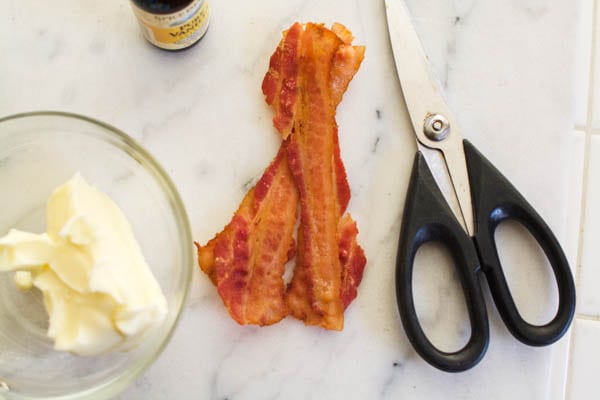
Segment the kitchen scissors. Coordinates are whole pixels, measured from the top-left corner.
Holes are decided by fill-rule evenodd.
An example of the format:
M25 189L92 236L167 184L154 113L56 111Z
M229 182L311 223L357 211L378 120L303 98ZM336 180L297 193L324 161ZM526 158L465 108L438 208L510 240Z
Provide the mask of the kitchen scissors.
M396 264L396 297L403 326L413 347L431 365L448 372L464 371L474 366L484 357L489 341L489 322L479 277L483 272L498 311L506 326L516 338L527 345L540 346L551 344L563 336L570 326L575 311L575 288L571 271L563 251L549 227L533 208L502 174L468 141L462 138L456 121L442 96L438 83L431 70L403 0L385 0L388 27L397 71L417 142L417 147L403 214ZM466 345L458 351L446 352L439 349L430 342L423 330L416 314L412 288L412 278L415 256L420 246L429 241L437 241L446 245L454 262L465 298L472 333ZM524 320L516 307L501 266L493 233L499 224L507 220L517 221L531 233L543 250L551 266L558 288L558 309L552 320L543 325L533 325ZM447 169L457 205L453 211L436 182L432 169ZM434 153L442 153L443 163L434 162Z

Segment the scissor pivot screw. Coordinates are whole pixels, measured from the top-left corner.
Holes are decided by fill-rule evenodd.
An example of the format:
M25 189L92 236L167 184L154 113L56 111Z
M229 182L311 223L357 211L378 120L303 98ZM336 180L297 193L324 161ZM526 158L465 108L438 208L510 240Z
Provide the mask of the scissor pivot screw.
M424 127L424 132L426 136L430 139L435 141L439 141L444 140L450 131L450 125L447 119L443 115L439 114L429 114L425 120Z

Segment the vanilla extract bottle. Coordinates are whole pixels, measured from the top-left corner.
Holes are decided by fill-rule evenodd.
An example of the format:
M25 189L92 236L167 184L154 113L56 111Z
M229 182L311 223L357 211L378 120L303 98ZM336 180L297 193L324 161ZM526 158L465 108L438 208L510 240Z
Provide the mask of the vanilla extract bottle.
M197 43L207 31L210 17L209 12L208 0L131 0L131 5L141 27L144 37L151 43L160 48L168 50L180 50L185 49Z

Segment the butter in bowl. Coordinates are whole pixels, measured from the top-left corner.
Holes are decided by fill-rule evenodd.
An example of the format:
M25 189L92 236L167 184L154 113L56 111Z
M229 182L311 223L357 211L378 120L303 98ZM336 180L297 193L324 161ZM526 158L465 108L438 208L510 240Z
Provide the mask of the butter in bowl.
M0 118L0 184L2 188L0 224L0 383L0 397L20 399L46 399L107 398L121 391L154 361L169 341L186 297L195 263L191 235L185 209L171 180L149 153L127 135L106 124L83 116L53 112L38 112Z

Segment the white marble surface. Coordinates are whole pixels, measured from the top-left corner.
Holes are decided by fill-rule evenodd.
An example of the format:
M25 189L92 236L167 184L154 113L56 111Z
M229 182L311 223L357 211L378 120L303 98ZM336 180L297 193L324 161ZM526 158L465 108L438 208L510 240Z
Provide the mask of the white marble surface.
M461 399L563 399L564 395L569 336L552 347L530 348L516 341L503 326L488 296L492 340L486 357L475 369L457 375L436 371L418 357L406 339L396 310L393 279L395 252L401 213L415 147L391 56L382 1L259 0L251 2L211 1L213 18L207 36L196 47L181 53L166 53L144 42L126 0L97 3L86 1L0 0L0 115L43 109L71 111L95 117L121 128L143 144L161 162L175 182L186 205L195 239L204 243L225 225L248 188L254 183L277 150L279 139L271 125L271 112L264 102L259 86L281 32L295 21L342 22L354 32L357 44L367 45L366 58L338 110L341 147L353 195L349 208L358 223L368 262L357 300L347 309L345 330L339 334L305 326L291 318L269 328L239 327L229 318L213 286L199 271L195 274L185 312L171 343L156 363L119 397L123 399L412 399L456 398ZM573 177L572 132L575 116L574 43L580 17L578 3L565 0L515 0L496 2L477 0L409 0L409 5L418 31L465 134L512 181L546 219L563 243L577 227L568 223L569 178ZM440 272L428 264L418 270L418 296L425 326L436 343L456 348L465 338L463 313L452 273L445 266ZM522 252L540 260L536 246L519 244L520 233L507 227L500 237L512 288L525 316L538 323L549 317L557 299L542 265L524 273Z

